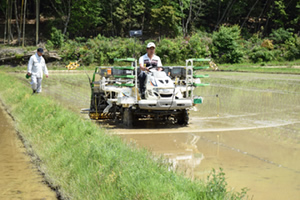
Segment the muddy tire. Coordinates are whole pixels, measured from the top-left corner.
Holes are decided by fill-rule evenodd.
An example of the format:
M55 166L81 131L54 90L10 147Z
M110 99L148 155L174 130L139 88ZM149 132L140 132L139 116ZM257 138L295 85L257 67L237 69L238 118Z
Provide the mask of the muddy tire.
M131 108L125 108L123 112L123 118L122 122L123 120L123 125L127 128L132 128L133 126L133 113Z
M183 110L180 115L177 116L177 123L180 125L184 126L188 125L189 120L189 116L187 110Z
M97 110L98 112L102 112L107 105L108 105L105 99L105 96L103 92L98 93L94 93L93 91L90 105L90 109L91 111L95 111Z

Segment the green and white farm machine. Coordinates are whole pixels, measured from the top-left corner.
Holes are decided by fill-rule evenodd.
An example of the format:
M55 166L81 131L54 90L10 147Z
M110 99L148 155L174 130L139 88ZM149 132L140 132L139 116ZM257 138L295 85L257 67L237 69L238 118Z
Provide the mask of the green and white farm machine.
M146 88L143 100L139 91L138 75L140 71L136 58L127 58L125 59L115 59L115 63L121 64L120 66L106 67L102 66L95 69L91 83L91 100L89 112L89 117L94 120L109 119L122 123L126 127L131 128L137 121L147 119L151 120L168 121L184 126L188 124L189 120L189 112L195 105L203 103L203 98L194 94L194 89L197 87L210 85L201 81L202 77L207 79L208 75L200 74L196 72L208 68L211 62L211 59L188 59L185 66L164 66L162 71L157 71L147 72L145 86Z

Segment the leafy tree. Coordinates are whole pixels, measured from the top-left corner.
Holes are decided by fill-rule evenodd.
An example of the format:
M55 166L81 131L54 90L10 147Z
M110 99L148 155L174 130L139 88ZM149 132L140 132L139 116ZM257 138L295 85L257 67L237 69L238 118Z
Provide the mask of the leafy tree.
M117 0L102 0L101 3L100 8L101 6L101 16L103 19L101 25L101 33L102 35L111 36L115 36L117 35L117 31L119 24L114 15L116 8L119 4L119 1Z
M128 35L129 30L134 29L138 29L142 28L143 24L144 13L145 9L145 5L144 1L140 0L121 0L116 8L115 12L113 14L117 22L120 35L123 36L126 34Z
M292 32L293 30L292 29L288 29L286 30L282 28L280 28L276 30L272 30L272 33L270 34L270 38L276 42L274 43L280 44L278 43L283 43L293 37L293 32Z
M295 7L296 9L296 11L294 12L296 15L294 19L292 19L291 23L296 25L299 24L300 20L300 0L298 0L298 1Z
M203 8L205 4L205 2L201 0L179 0L179 9L181 20L182 32L185 37L188 33L190 29L190 28L194 23L200 16L203 16Z
M182 46L183 42L183 39L179 39L175 40L165 38L161 40L162 41L158 44L157 53L159 56L160 54L163 63L177 63L184 59L181 58L181 55L182 57L180 46Z
M295 35L284 43L283 50L284 56L286 60L291 60L300 59L300 37L295 34L293 34Z
M241 32L240 27L236 25L229 27L222 25L218 31L213 33L212 40L213 47L212 48L213 56L218 59L219 62L228 63L237 63L241 61L243 56L242 47L240 43L239 42L241 38L240 34Z
M206 58L211 56L211 51L210 46L212 46L212 40L211 35L200 32L194 34L189 38L188 42L187 53L186 57L189 58L192 56L196 58Z
M250 60L255 63L263 62L267 62L270 61L275 60L275 56L274 53L276 52L272 51L268 50L268 49L261 46L256 46L250 51L248 55L249 55Z
M275 6L274 7L274 15L276 16L280 16L277 18L274 19L276 20L272 20L276 23L274 24L280 24L280 26L284 27L284 19L287 19L286 7L285 2L284 4L283 0L277 0L279 1L274 1Z
M51 31L51 38L52 39L48 40L48 45L53 46L57 48L60 48L63 44L64 40L64 36L61 31L62 30L59 30L54 27L53 27Z
M89 33L97 34L96 29L97 26L101 24L104 20L102 16L101 15L101 2L97 0L83 0L79 1L73 1L71 15L69 26L69 31L73 34L78 36L82 36L83 34L82 33L89 29Z
M156 33L159 33L160 36L163 35L174 37L175 36L178 34L178 27L180 18L178 17L174 8L175 7L163 5L165 6L163 6L159 8L155 8L151 10L152 22L153 23L151 23Z
M172 38L179 36L191 36L200 30L201 31L211 32L219 30L223 25L230 26L236 24L240 26L243 38L251 38L251 35L259 32L261 37L266 37L274 30L293 30L289 32L299 34L300 28L299 24L300 18L300 0L250 0L246 1L242 0L180 0L176 1L168 0L84 0L80 1L70 0L46 0L42 1L38 0L34 1L20 0L0 0L0 14L5 17L5 24L3 28L4 41L14 39L18 33L18 38L25 26L21 23L23 18L30 19L37 19L37 31L38 27L39 16L51 19L40 23L47 23L47 28L43 29L43 35L50 38L52 27L62 30L63 34L73 38L80 36L91 37L99 34L111 37L121 36L128 37L129 30L136 29L143 29L143 40L160 36ZM35 14L39 7L40 15ZM11 25L11 23L15 21L18 23ZM40 5L35 3L40 1ZM26 8L26 12L22 11Z
M53 9L54 9L59 17L60 17L63 24L63 35L67 35L66 34L68 27L71 15L72 9L72 0L49 0Z

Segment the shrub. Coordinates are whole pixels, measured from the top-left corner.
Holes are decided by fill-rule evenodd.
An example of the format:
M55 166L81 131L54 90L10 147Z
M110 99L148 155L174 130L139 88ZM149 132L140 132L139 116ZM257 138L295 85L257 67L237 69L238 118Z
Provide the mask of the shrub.
M292 29L288 29L286 30L282 28L280 28L276 30L272 30L272 33L270 35L270 39L275 40L273 41L277 44L283 43L293 37Z
M249 56L250 60L254 62L254 63L261 62L266 62L271 61L275 59L274 52L270 50L269 50L266 48L259 46L255 47L254 47L252 51L249 54Z
M187 54L186 58L192 58L190 57L201 58L205 57L203 58L209 57L211 56L211 52L210 47L212 44L212 40L209 36L205 35L202 35L202 33L197 33L193 35L189 38L187 50L186 56Z
M164 65L164 63L171 64L177 64L184 63L185 60L191 58L199 58L208 57L211 55L210 46L212 42L211 38L206 35L202 35L204 34L200 32L198 33L186 38L178 37L174 39L170 39L166 38L162 39L160 43L158 43L156 52L161 58Z
M62 30L59 30L54 27L51 30L51 35L50 39L51 38L49 42L48 43L49 46L53 45L54 47L59 48L61 47L64 41L64 36L61 31Z
M94 51L90 49L87 48L87 46L83 46L83 47L79 49L79 51L80 59L81 59L83 64L88 65L92 64L95 61L94 56Z
M295 33L294 37L288 39L284 44L285 49L284 54L285 59L289 60L293 60L300 59L300 37L298 37Z
M231 27L226 27L222 25L219 30L218 32L214 32L212 38L212 49L213 55L219 62L226 63L238 63L242 61L243 55L242 46L240 43L241 40L240 33L241 32L239 26L235 25Z
M299 59L300 57L300 41L299 37L295 34L295 35L291 32L294 30L290 29L286 29L280 28L276 30L273 30L271 34L270 33L270 38L274 40L276 45L275 44L275 48L279 51L280 51L280 56L282 59L283 60L292 60Z
M113 64L115 58L119 58L134 57L139 58L142 54L142 49L144 49L138 40L134 41L133 39L125 38L107 38L100 35L92 39L89 39L84 43L75 49L77 50L72 53L79 56L86 65L88 65L94 62L100 65L107 64ZM83 41L82 39L78 38L77 41Z
M79 50L82 45L79 43L73 40L69 40L65 43L64 44L61 49L62 58L65 60L78 60L80 57Z
M164 63L175 63L180 62L181 58L180 49L180 43L182 42L176 42L171 39L163 38L161 41L157 46L158 46L156 52L161 58L162 59Z
M174 64L183 64L186 59L193 58L203 58L212 57L219 63L238 63L242 61L265 62L276 60L278 61L300 59L300 39L297 35L286 37L290 34L282 34L289 32L282 30L275 31L271 38L262 39L259 33L255 34L247 40L240 39L240 28L237 26L228 27L222 26L218 32L214 32L212 36L206 33L201 32L195 33L188 38L178 37L174 39L164 38L159 42L155 42L157 47L156 54L161 57L163 65ZM154 40L148 40L143 43L132 38L109 38L99 35L97 37L86 40L86 38L78 37L73 40L69 40L64 43L60 49L62 57L66 61L82 59L83 64L88 65L93 63L98 65L113 64L115 58L120 58L133 57L138 58L146 53L146 44ZM54 45L54 41L50 40L47 45ZM277 43L280 41L285 41L282 43ZM61 32L57 30L55 33Z

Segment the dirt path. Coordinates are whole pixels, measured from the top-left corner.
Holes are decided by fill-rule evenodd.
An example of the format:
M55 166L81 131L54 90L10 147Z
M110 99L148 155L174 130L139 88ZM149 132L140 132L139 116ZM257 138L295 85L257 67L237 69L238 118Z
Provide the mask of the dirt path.
M43 176L39 172L30 161L30 157L26 154L26 150L18 137L13 125L13 121L11 119L4 110L2 106L0 106L0 200L13 200L20 199L25 200L29 199L44 200L52 200L56 199L56 193L49 188L44 182Z

